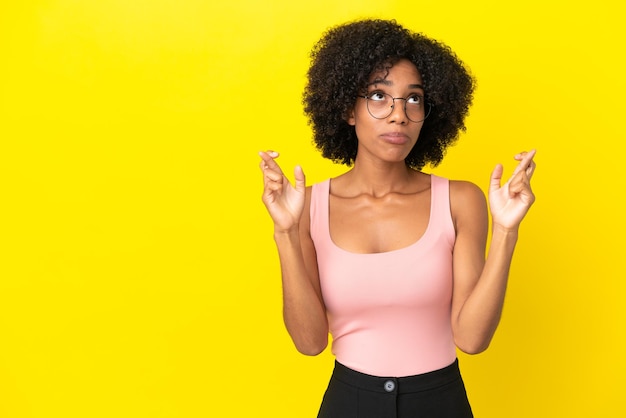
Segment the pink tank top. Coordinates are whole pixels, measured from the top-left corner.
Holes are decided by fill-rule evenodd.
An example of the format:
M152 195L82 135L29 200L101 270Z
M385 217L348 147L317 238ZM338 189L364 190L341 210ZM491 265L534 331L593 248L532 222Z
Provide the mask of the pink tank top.
M359 372L377 376L398 377L424 373L448 366L456 359L456 351L451 326L452 272L452 255L455 238L455 231L450 212L449 183L447 179L431 175L431 205L429 223L423 236L416 242L404 248L383 253L363 254L352 253L337 246L331 241L329 226L329 201L330 179L312 186L311 208L311 234L316 249L322 293L326 307L332 338L332 352L340 363Z

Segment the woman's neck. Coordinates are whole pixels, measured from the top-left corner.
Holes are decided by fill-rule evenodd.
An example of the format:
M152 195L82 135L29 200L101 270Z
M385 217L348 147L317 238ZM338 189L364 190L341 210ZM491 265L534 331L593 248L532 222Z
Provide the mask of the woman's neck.
M341 186L342 194L354 195L361 194L366 194L376 197L381 197L391 193L414 193L416 187L417 179L421 174L417 171L412 169L403 162L386 163L371 163L355 161L354 167L349 171L340 177L341 183L337 186Z

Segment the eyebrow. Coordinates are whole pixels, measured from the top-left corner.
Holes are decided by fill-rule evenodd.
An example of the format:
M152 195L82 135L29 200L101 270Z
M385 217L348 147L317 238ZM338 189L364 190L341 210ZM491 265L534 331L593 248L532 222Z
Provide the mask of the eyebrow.
M391 86L394 84L390 81L385 79L377 79L367 84L366 87L377 84L382 84L386 86ZM424 90L424 89L423 85L419 84L410 84L409 83L408 88L413 89L419 89Z

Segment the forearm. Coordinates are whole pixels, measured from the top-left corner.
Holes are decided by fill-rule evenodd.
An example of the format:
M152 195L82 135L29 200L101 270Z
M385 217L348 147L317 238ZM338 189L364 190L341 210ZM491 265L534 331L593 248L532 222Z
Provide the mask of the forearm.
M283 299L283 316L286 327L297 349L302 353L308 355L316 355L324 350L328 342L328 323L323 303L319 291L313 284L306 267L304 259L298 229L282 232L275 232L274 237L278 250L282 275Z
M484 351L489 345L497 328L501 317L505 296L511 262L518 236L518 230L506 230L494 224L491 242L486 260L479 278L473 290L464 304L458 315L455 338L460 349L469 353L476 353Z

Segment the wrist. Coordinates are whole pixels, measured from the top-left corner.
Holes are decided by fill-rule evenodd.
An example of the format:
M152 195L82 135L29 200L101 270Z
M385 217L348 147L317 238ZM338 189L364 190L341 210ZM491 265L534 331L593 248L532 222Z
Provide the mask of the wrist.
M492 235L500 235L506 237L517 238L519 231L519 225L513 226L507 226L496 223L492 223Z
M275 226L274 231L274 239L276 240L287 239L297 237L299 236L299 229L298 225L294 225L294 226L287 228L279 228Z

